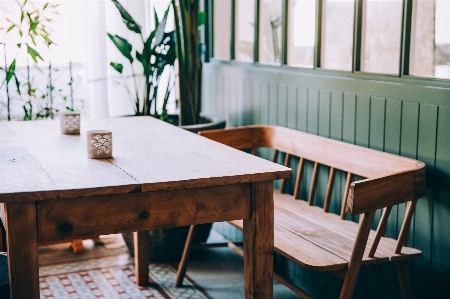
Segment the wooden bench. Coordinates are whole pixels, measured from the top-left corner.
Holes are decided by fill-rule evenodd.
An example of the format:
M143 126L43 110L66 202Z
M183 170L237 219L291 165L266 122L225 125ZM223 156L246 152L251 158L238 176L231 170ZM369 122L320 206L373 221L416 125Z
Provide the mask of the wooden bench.
M291 166L294 155L298 164L293 191L293 195L285 193L287 180L282 180L280 189L274 191L275 221L274 251L307 269L315 271L328 271L344 279L340 298L351 298L354 290L360 266L391 262L396 265L398 276L403 298L411 298L412 294L406 260L418 258L422 256L422 251L406 246L411 219L418 199L423 196L425 185L425 164L419 161L342 142L282 127L272 126L250 126L237 128L200 132L201 135L238 149L247 149L256 154L258 148L274 148L273 161L278 161L280 153L284 153L284 166ZM397 239L384 237L389 215L393 206L407 202L402 226ZM329 213L335 177L337 172L346 179L342 200L340 215ZM185 275L195 227L191 226L182 259L179 266L175 285L180 286ZM313 163L308 198L298 200L306 163ZM316 194L319 168L329 168L328 185L324 194ZM302 297L311 298L309 294L297 288L275 273L274 278L284 283ZM374 221L376 210L383 209L376 231L371 229L377 225ZM345 215L360 215L358 223L345 219ZM242 231L242 219L229 222ZM321 206L314 206L314 200L324 202ZM229 243L230 247L236 249L235 245Z

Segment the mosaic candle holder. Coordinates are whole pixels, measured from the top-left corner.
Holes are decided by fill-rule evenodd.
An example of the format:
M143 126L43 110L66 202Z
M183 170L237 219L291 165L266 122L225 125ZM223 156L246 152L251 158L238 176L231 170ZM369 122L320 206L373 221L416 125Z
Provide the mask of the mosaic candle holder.
M60 123L61 133L66 134L80 134L80 113L78 112L66 111L60 114Z
M87 144L88 157L92 159L107 158L112 157L112 132L104 130L92 130L86 132Z

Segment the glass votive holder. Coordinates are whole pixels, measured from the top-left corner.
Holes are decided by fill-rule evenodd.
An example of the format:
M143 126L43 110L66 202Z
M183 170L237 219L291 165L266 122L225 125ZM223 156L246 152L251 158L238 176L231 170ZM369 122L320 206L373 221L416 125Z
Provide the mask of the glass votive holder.
M86 132L88 157L92 159L108 158L112 157L112 132L105 130L91 130Z
M79 112L69 111L65 111L60 113L60 123L61 133L66 134L80 134L80 114Z

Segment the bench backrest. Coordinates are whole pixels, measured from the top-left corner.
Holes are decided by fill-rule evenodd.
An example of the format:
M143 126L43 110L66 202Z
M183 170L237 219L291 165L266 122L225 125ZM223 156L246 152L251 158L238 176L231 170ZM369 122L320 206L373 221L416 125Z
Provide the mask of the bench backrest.
M313 205L319 166L324 165L330 168L328 183L323 206L325 212L329 211L330 202L335 174L337 170L347 172L347 178L342 201L341 218L345 219L345 213L352 215L362 214L384 208L383 213L377 231L377 236L372 247L371 254L374 254L380 238L384 235L389 215L393 205L408 202L404 220L398 239L396 254L401 251L402 246L406 244L411 218L418 198L424 195L425 183L425 164L419 161L315 135L283 127L273 126L247 126L222 130L202 131L201 135L238 149L250 149L254 155L257 148L265 147L274 148L273 161L277 161L277 157L280 152L285 153L284 165L289 166L291 156L299 157L299 162L293 194L294 198L298 199L305 161L312 161L314 165L308 199L308 204ZM285 191L285 180L283 180L280 187L281 193ZM353 181L354 176L364 177L362 180Z

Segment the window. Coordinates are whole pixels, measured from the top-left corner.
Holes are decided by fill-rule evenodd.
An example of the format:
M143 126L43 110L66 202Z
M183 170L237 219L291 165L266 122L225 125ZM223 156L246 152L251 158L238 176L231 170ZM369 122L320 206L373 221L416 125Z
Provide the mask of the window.
M213 43L213 57L220 59L231 59L230 52L231 28L231 0L222 0L220 1L213 1L213 14L216 16L221 16L213 19L213 34L214 38Z
M410 74L416 76L443 78L450 79L450 1L446 0L415 0L413 6L411 36L410 69Z
M450 0L287 0L229 0L211 1L214 7L213 25L214 57L221 59L233 59L244 62L253 62L255 59L262 64L286 64L293 67L385 75L402 77L409 76L450 79L450 4ZM257 21L258 27L254 28Z
M253 62L254 37L255 23L255 0L235 0L235 26L235 59L239 61L248 62Z
M287 62L289 65L307 67L313 68L314 64L315 29L316 18L315 20L316 0L290 0L288 10L288 43Z
M321 67L327 69L348 71L352 71L353 38L354 9L355 1L353 0L323 0L323 11L322 18L323 22L322 29L322 42Z
M371 73L393 74L398 76L399 72L400 55L402 14L402 0L364 0L363 5L362 44L361 49L361 71Z
M281 38L282 30L282 0L262 0L260 3L259 35L259 62L268 64L281 63L281 50L282 42Z

